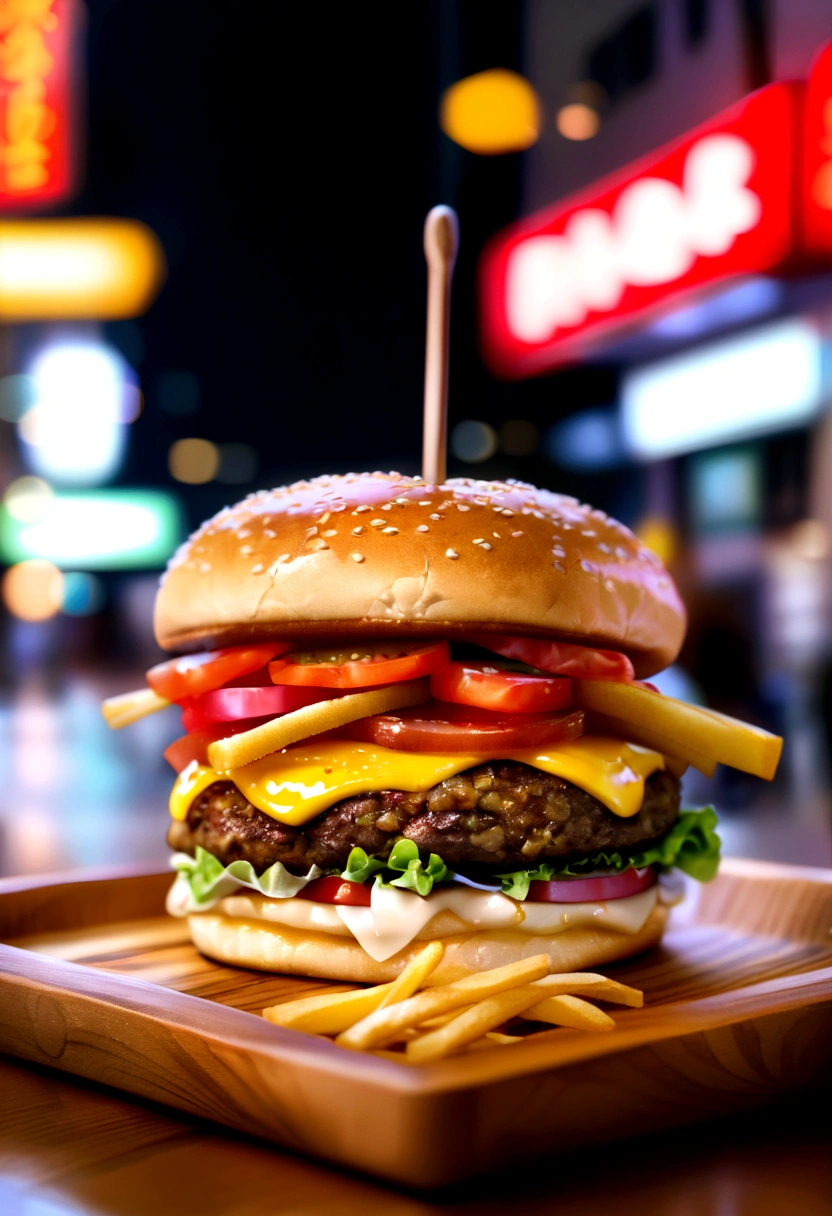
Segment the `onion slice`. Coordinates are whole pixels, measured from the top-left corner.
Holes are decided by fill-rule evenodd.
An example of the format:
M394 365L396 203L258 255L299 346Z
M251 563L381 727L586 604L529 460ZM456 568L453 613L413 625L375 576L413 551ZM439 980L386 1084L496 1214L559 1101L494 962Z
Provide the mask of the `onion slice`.
M277 750L310 737L342 726L359 719L426 702L430 699L429 682L425 678L394 684L380 689L348 695L306 706L294 712L282 715L246 732L214 742L208 748L208 758L212 767L219 770L241 767Z

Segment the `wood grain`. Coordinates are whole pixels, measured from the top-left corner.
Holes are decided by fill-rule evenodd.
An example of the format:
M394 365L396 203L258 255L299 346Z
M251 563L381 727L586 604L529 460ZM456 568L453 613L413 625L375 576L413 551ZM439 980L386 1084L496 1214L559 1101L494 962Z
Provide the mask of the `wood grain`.
M268 1004L337 986L325 982L247 972L205 960L191 946L182 925L161 915L168 874L0 884L0 1007L0 1047L16 1056L77 1073L291 1147L411 1185L434 1186L491 1168L496 1151L504 1161L529 1160L550 1150L625 1135L635 1124L643 1131L687 1123L718 1113L742 1110L822 1080L832 1064L832 938L832 875L826 872L729 861L718 878L685 907L660 950L604 970L645 989L646 1009L616 1013L616 1029L603 1037L556 1029L533 1035L514 1047L495 1047L421 1068L341 1050L327 1041L274 1027L255 1015Z

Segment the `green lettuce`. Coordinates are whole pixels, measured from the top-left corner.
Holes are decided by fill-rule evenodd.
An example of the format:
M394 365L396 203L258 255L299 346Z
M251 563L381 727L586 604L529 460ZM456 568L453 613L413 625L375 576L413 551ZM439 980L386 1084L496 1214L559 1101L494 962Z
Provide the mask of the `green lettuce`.
M295 895L323 872L314 865L306 876L300 877L291 874L280 862L276 862L259 877L249 861L238 860L225 867L217 858L198 845L194 857L181 853L173 854L171 864L177 871L178 880L187 883L194 905L201 907L233 893L241 887L247 887L269 898L287 898Z
M576 876L601 869L622 871L630 867L639 868L654 865L662 869L678 868L700 882L710 881L716 874L720 856L720 839L716 831L718 817L713 807L709 806L699 810L683 811L673 828L656 844L632 856L623 856L617 852L601 852L577 861L547 862L532 870L523 870L497 875L501 880L503 893L517 900L524 900L528 893L530 882L536 880L549 881L556 878Z
M437 854L430 854L427 866L421 859L417 845L412 840L400 839L394 846L386 861L367 855L363 849L356 847L351 850L345 870L341 872L341 877L350 881L364 882L373 875L380 885L397 887L414 891L421 896L427 896L435 884L453 879L453 874ZM381 873L386 870L398 875L385 880Z

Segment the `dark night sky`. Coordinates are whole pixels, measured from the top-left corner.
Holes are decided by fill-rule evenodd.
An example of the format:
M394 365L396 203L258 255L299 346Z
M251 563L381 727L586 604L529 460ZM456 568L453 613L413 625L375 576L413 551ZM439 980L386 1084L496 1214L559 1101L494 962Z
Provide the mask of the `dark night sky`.
M137 323L109 325L109 335L138 366L147 410L135 427L124 482L170 484L165 455L172 440L187 435L255 445L261 454L257 486L324 471L384 467L417 471L420 453L425 281L421 243L424 214L437 202L451 202L461 214L462 243L454 296L451 421L474 417L495 423L522 416L544 425L580 400L602 400L610 382L606 373L585 372L523 385L500 385L484 370L476 349L475 262L485 239L518 213L520 156L482 158L465 153L440 134L436 115L442 88L468 73L492 66L520 67L521 4L450 0L406 0L398 4L229 4L208 0L90 0L88 33L87 176L71 210L80 214L128 214L147 221L162 239L169 262L169 279L148 315ZM162 408L159 377L179 368L196 374L201 387L201 408L190 417L176 417ZM496 458L486 464L451 469L563 485L563 476L541 457ZM238 488L211 485L187 491L193 522L235 495Z

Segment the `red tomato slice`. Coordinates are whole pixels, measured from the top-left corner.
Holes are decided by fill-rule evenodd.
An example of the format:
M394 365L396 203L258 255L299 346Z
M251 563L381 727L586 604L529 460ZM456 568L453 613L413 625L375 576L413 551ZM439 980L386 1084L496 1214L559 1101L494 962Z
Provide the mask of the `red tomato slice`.
M183 727L189 732L200 731L218 722L227 722L245 718L274 716L295 711L307 705L332 698L338 694L331 690L279 687L270 685L258 687L228 687L215 690L200 697L181 701Z
M339 729L336 737L371 743L406 752L509 752L534 747L541 747L560 741L577 737L582 733L584 716L580 710L558 715L500 715L471 707L433 701L415 708L363 719Z
M593 902L604 902L627 897L642 892L655 884L656 878L654 869L650 866L638 870L631 868L617 874L595 876L584 878L567 878L549 881L532 880L527 898L531 902L566 903Z
M187 697L196 697L220 687L229 681L262 668L270 659L291 649L291 643L272 642L262 644L205 652L178 657L159 664L150 669L146 675L148 685L161 696L176 703Z
M164 751L164 756L176 772L182 772L193 760L202 765L208 765L207 748L211 742L237 734L261 724L267 718L250 718L231 723L227 722L213 725L202 730L187 734L174 741Z
M628 657L618 652L593 649L577 645L519 637L493 634L472 633L465 636L466 640L507 658L516 660L549 673L581 679L594 679L616 681L633 681L634 669Z
M437 700L484 708L495 712L522 713L534 713L549 712L569 707L572 702L571 681L562 677L539 677L504 670L486 663L464 662L453 662L432 675L430 683L431 693Z
M279 685L297 685L333 688L353 688L387 684L429 675L447 665L450 659L449 643L444 641L427 644L358 644L338 650L325 649L294 653L269 664L272 681Z
M371 886L352 881L344 880L337 876L325 876L312 881L298 893L295 898L331 904L337 904L349 906L371 906Z

